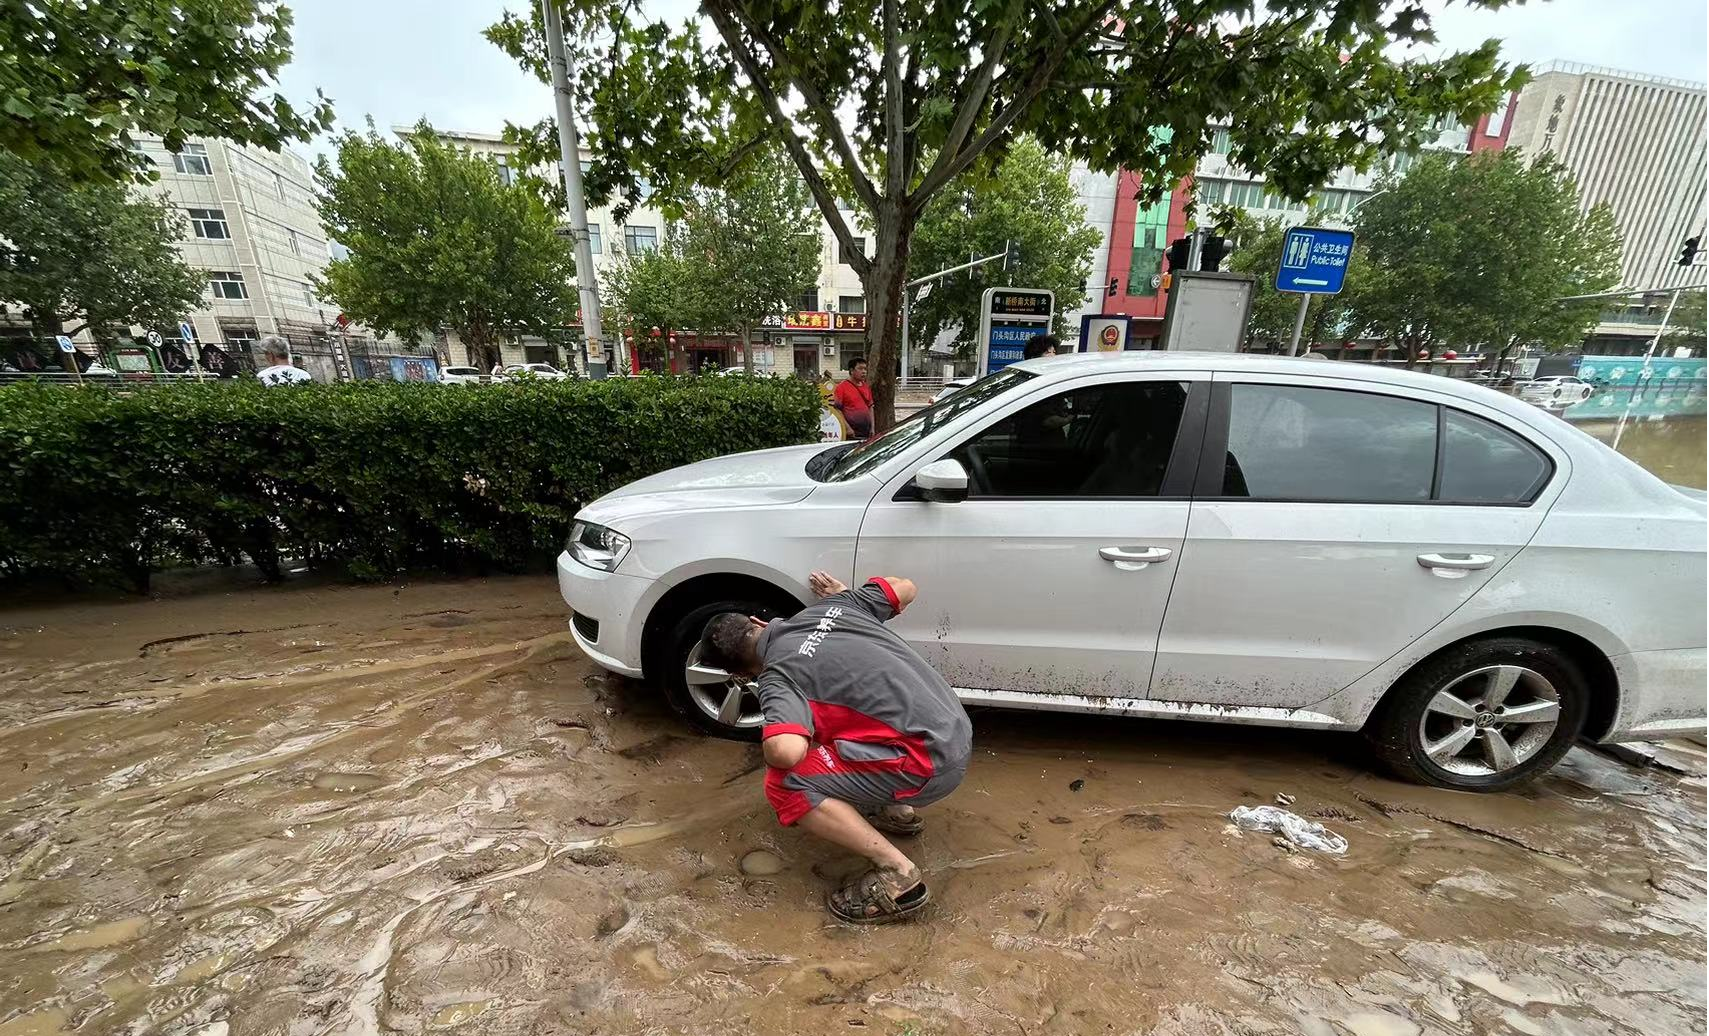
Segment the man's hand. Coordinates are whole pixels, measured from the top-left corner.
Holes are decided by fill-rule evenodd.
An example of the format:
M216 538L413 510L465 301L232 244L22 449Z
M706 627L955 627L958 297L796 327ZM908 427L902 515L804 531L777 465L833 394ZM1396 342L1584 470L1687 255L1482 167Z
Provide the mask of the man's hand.
M762 746L762 754L767 765L774 768L791 769L801 762L810 747L809 739L799 734L789 733L778 733L764 740Z
M815 571L810 574L809 581L809 587L816 596L820 598L829 597L847 590L847 586L835 577L824 571Z

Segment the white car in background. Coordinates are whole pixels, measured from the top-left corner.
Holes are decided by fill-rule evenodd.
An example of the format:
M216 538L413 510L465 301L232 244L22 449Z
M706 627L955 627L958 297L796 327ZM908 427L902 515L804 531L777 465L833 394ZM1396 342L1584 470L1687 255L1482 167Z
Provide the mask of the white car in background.
M538 380L555 381L568 380L569 375L546 363L509 364L505 366L499 380L511 380L521 376L531 377Z
M576 642L593 661L616 673L655 680L677 711L702 732L753 738L762 719L750 686L698 661L697 639L710 616L729 609L762 616L790 614L811 598L806 575L820 568L851 584L876 574L906 575L920 586L919 600L891 624L973 705L1363 731L1394 772L1429 785L1484 791L1508 788L1552 766L1579 737L1618 742L1704 729L1706 496L1672 487L1557 417L1487 388L1416 372L1225 353L1127 352L1024 361L983 379L865 444L807 445L722 457L643 478L582 508L556 567Z
M486 379L478 368L470 366L448 366L441 370L439 376L440 383L450 385L466 385L483 383Z
M1581 403L1590 398L1594 391L1594 386L1573 376L1547 376L1522 383L1518 386L1519 398L1527 402L1550 408L1563 408Z

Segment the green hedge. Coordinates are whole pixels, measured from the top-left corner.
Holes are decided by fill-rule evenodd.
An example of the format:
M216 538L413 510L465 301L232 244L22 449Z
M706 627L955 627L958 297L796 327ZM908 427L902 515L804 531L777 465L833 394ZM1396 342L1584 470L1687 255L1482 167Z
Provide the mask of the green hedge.
M0 388L0 577L55 575L79 581L122 581L145 590L150 573L172 564L251 559L272 579L282 556L341 566L358 579L378 579L417 567L527 569L560 549L571 517L583 503L641 476L696 460L738 451L812 441L820 404L816 387L793 379L707 377L623 379L458 387L426 384L364 383L268 388L252 382L108 389L22 384Z

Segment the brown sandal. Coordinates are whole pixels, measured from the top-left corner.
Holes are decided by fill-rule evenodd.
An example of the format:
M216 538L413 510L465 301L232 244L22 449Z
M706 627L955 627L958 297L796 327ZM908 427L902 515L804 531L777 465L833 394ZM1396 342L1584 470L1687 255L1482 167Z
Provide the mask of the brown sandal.
M881 806L878 810L862 811L863 816L876 830L899 836L909 837L919 835L924 827L924 820L917 812L909 814L906 818L897 817Z
M931 899L924 881L920 881L904 892L893 896L881 871L874 868L849 885L834 891L827 896L827 907L838 919L850 924L872 925L894 923L910 919L922 911Z

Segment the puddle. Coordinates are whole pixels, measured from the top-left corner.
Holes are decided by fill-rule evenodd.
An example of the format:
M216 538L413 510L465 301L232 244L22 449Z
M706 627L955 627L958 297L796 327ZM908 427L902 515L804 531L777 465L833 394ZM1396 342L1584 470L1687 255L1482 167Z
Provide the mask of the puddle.
M976 716L976 759L960 792L924 811L926 831L902 846L925 870L934 901L924 923L866 930L831 922L823 895L864 868L859 860L777 826L764 801L756 747L692 737L649 688L596 674L569 643L552 579L528 577L368 587L310 587L0 612L0 802L0 945L11 950L0 986L0 1036L62 1032L330 1032L727 1032L738 1017L752 1036L820 1031L873 1033L1120 1032L1143 1036L1295 1031L1310 1036L1420 1036L1442 1032L1541 1033L1702 1032L1706 896L1702 783L1575 749L1556 776L1509 796L1463 796L1400 785L1371 772L1351 739L1331 735L1039 714ZM1227 828L1227 811L1281 794L1358 839L1344 860L1308 858Z

